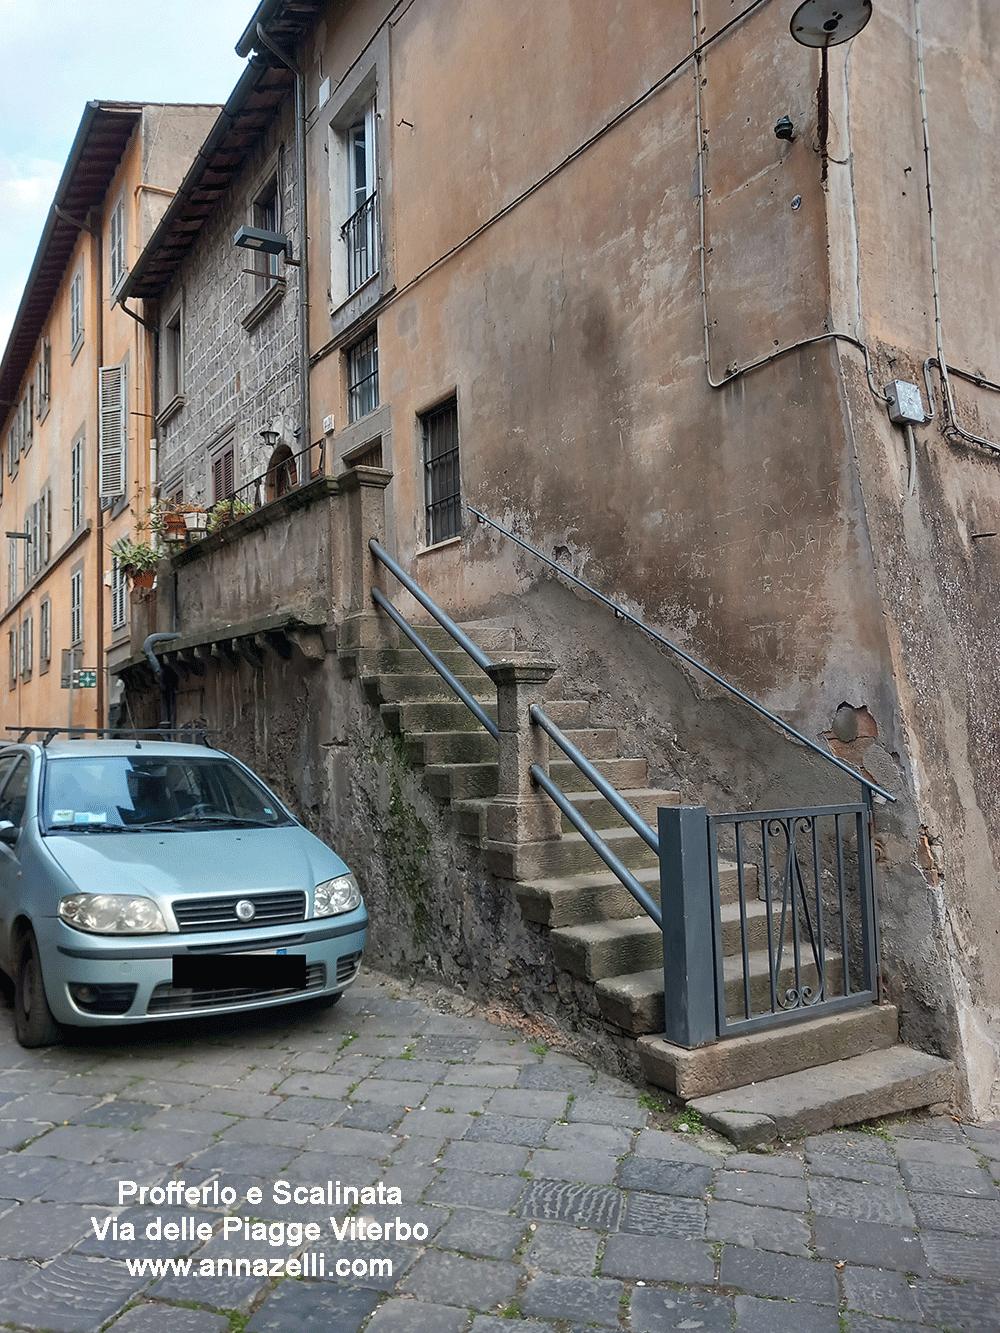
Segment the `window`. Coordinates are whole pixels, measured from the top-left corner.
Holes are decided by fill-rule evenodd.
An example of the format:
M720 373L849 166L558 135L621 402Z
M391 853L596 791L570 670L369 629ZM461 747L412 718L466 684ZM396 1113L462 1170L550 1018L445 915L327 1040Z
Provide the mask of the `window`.
M8 600L11 604L16 598L18 590L18 571L17 567L18 549L18 540L10 539L9 544L8 581Z
M83 567L77 567L71 572L70 591L70 623L71 643L75 646L83 643Z
M33 441L34 393L34 384L29 384L27 393L21 403L19 411L21 420L20 431L20 444L21 452L26 454L30 449Z
M49 410L51 391L51 341L46 337L41 343L39 359L36 368L35 405L38 419L43 421Z
M71 529L74 533L83 524L83 438L79 437L74 443L71 450L71 504L70 508L71 522Z
M40 620L40 633L39 646L40 664L39 668L40 674L44 674L48 669L51 658L51 599L47 596L41 601L39 610Z
M51 488L47 483L37 504L38 511L37 526L37 542L36 546L37 558L35 565L36 571L41 567L47 564L51 558L51 515L52 511Z
M165 368L166 396L171 399L182 393L184 384L183 367L182 311L179 306L166 327Z
M112 597L112 629L122 629L127 623L128 598L127 593L127 580L117 557L113 558L111 591Z
M83 270L81 266L72 278L70 290L70 318L71 358L75 356L83 342L84 332L83 285Z
M378 352L377 328L371 330L363 339L349 348L346 354L348 387L348 418L351 424L379 406Z
M213 495L213 501L217 502L233 494L234 488L234 442L231 435L212 458L211 463Z
M256 199L253 206L253 226L273 232L281 232L281 217L277 178L275 175L268 183ZM256 275L255 280L256 293L258 297L264 296L278 280L278 255L256 252L254 258Z
M126 260L126 230L125 197L123 193L119 198L112 212L109 225L109 260L110 288L113 293L125 277L127 271Z
M462 526L457 400L452 399L420 417L423 441L426 523L426 541L430 546L460 535Z
M349 296L365 283L378 271L380 246L378 200L376 119L375 100L371 99L350 126L347 133L348 194L348 216L341 230L347 253L347 290Z
M16 688L18 676L17 669L18 664L17 657L17 633L16 629L9 630L9 688L12 689Z
M31 677L33 666L33 617L29 614L22 621L20 627L20 673L23 680Z
M100 367L99 434L99 495L102 502L123 496L126 490L127 430L127 390L125 365Z

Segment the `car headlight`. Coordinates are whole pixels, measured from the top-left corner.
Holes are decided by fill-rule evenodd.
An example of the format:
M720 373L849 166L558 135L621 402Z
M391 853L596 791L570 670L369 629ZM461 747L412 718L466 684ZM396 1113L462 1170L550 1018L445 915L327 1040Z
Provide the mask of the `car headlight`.
M317 885L314 892L313 917L331 916L353 910L361 905L362 896L355 878L352 874L345 874Z
M59 903L58 914L63 921L79 930L103 934L141 934L166 932L166 926L159 908L153 901L145 897L128 895L76 893L63 898Z

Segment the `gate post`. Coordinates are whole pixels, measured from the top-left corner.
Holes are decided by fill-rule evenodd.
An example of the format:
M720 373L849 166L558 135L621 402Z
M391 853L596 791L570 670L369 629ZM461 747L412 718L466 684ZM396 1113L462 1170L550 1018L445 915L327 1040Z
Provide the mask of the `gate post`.
M703 807L679 806L658 809L658 831L660 850L660 877L664 968L665 1041L690 1049L717 1040L713 915L710 878L707 810Z

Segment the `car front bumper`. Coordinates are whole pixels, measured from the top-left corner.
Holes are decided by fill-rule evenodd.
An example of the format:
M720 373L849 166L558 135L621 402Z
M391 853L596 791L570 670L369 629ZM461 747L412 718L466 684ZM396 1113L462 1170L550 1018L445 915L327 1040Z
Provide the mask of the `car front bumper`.
M346 988L356 977L367 934L367 916L363 906L353 912L269 929L135 936L98 936L74 930L56 917L35 922L46 994L52 1014L59 1023L81 1026L105 1026L252 1010L335 994ZM217 953L246 955L246 986L221 990L173 988L173 956ZM305 955L307 978L306 989L272 990L253 984L255 954Z

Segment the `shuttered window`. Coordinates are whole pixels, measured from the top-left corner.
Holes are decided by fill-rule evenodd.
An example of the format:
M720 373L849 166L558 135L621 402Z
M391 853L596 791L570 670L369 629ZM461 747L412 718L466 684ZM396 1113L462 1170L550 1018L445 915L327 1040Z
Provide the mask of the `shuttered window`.
M99 497L103 502L125 495L127 434L127 399L125 366L100 367L99 440Z
M232 495L234 490L234 442L230 439L212 459L213 499L216 502Z
M40 672L46 671L51 658L51 600L47 597L40 602Z
M121 568L118 558L114 557L112 571L112 627L116 630L125 626L127 619L127 612L128 604L126 576Z
M74 533L82 524L83 520L83 438L78 438L74 443L71 450L71 529Z

